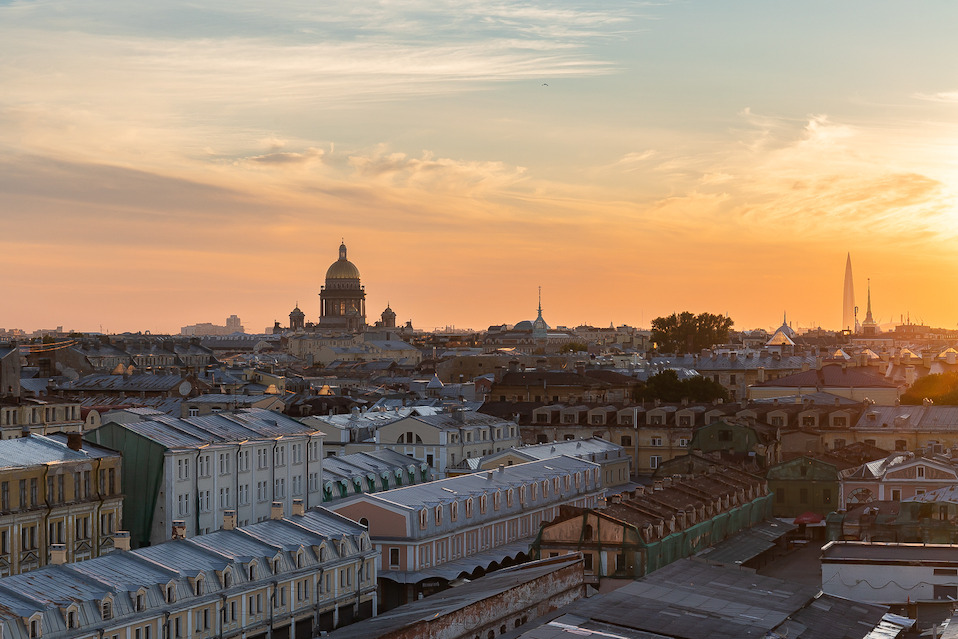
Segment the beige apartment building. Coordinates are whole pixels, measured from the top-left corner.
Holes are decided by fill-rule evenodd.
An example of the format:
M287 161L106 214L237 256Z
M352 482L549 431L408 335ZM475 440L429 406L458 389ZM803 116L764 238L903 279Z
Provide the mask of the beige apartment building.
M120 525L123 502L120 470L121 458L117 452L81 441L79 433L49 437L34 435L0 441L0 572L0 576L14 575L36 569L51 562L54 545L66 561L83 561L110 552L113 548L113 534Z

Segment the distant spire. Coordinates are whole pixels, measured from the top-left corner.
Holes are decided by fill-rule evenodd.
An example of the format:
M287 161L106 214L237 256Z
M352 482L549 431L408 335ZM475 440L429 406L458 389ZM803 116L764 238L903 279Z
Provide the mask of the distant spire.
M854 332L857 328L856 311L851 261L849 252L847 255L844 279L843 302L842 329Z
M542 314L541 297L541 286L539 286L538 289L538 315L541 319Z

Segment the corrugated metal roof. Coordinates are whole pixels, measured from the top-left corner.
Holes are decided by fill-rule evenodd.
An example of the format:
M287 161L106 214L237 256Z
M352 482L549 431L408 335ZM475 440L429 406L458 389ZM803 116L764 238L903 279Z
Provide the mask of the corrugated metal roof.
M164 417L149 421L133 422L116 425L121 428L127 429L168 448L191 448L213 443L224 443L255 439L269 439L282 436L314 432L313 428L283 414L256 408L250 408L228 413L224 412L205 416L184 418Z
M96 454L88 454L82 451L75 451L67 447L65 441L39 435L29 435L31 436L12 439L0 440L0 468L12 468L64 462L81 462L104 455L106 450L98 446ZM92 445L85 443L84 445L92 449ZM111 453L116 456L120 453Z

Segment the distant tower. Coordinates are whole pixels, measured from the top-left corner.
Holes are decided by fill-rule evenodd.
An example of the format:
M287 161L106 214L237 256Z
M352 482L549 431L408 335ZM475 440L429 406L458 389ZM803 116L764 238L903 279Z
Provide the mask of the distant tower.
M387 307L383 312L381 316L382 326L386 328L396 328L396 314L390 307L389 303L387 301Z
M842 329L856 332L855 301L850 253L848 253L846 264L844 279L843 312Z
M290 329L294 331L299 330L303 330L305 325L305 313L298 307L298 303L289 315L290 325L289 323Z
M879 328L878 324L874 319L872 313L870 291L870 279L868 280L867 307L866 316L864 321L862 324L862 334L871 336L879 334Z

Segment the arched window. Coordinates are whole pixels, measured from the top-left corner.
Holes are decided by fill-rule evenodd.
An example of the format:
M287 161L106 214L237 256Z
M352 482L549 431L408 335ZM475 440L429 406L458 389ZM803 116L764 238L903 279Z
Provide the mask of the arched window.
M369 525L368 519L364 517L362 517L359 521L360 525L363 526L368 529Z
M593 529L590 524L586 524L583 529L583 541L591 541L593 538Z

